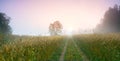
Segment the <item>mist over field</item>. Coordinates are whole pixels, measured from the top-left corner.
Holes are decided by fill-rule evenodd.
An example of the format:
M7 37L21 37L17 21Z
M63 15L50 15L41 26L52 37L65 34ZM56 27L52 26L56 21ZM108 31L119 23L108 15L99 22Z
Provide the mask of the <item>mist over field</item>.
M0 0L0 61L120 61L120 0Z
M26 35L48 35L48 30L49 24L57 20L61 22L63 26L63 30L65 34L71 34L72 32L77 33L81 32L84 33L91 33L91 29L92 31L96 26L96 25L100 23L102 18L103 18L105 13L109 8L110 7L114 7L115 3L116 4L120 5L119 4L120 1L118 0L91 0L93 1L85 0L52 0L29 0L31 1L25 0L1 0L0 3L0 12L2 12L11 17L10 25L13 31L13 34Z

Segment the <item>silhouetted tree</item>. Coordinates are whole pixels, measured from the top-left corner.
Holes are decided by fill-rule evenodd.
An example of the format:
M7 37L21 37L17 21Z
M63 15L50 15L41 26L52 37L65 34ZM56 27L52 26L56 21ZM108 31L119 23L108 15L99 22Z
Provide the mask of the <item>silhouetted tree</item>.
M96 26L95 31L97 33L111 33L120 32L120 6L116 5L112 8L110 6L109 10L106 11L104 16L102 20L101 19L101 23Z
M9 36L12 32L11 29L11 27L9 25L10 19L11 18L7 16L3 13L0 13L0 45L4 44L7 40L8 42Z
M49 25L49 29L50 35L58 35L62 32L62 28L63 28L61 23L59 21L55 21L54 23Z
M10 34L11 34L12 30L11 32L11 27L9 25L10 21L10 17L6 16L4 13L0 13L0 34L5 34L3 35Z

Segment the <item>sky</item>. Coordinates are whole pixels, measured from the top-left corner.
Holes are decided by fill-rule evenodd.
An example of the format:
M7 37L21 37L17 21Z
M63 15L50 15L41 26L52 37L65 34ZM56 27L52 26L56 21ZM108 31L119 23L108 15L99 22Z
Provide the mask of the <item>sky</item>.
M109 7L113 7L116 4L120 5L120 0L0 0L0 12L6 13L7 16L11 17L10 24L11 28L12 26L13 34L26 35L44 35L48 34L48 30L49 24L54 22L54 21L58 20L62 23L64 32L67 34L68 34L73 31L87 30L94 29L96 25L100 23L100 19L103 18L105 11L108 10Z

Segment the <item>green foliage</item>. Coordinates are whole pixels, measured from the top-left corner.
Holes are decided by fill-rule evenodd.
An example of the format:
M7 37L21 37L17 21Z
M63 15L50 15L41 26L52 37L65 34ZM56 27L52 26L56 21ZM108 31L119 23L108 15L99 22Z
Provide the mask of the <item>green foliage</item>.
M12 30L11 32L11 27L9 26L10 18L3 13L0 13L0 34L11 34Z
M0 46L8 41L10 33L11 34L12 33L11 28L9 25L10 19L10 18L3 13L0 13Z

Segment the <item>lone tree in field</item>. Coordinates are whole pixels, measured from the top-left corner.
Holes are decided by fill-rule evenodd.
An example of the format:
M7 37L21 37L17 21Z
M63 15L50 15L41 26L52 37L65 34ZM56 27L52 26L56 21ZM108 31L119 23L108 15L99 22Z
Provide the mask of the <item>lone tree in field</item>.
M96 26L95 32L98 33L113 33L120 32L120 6L116 5L112 8L110 6L109 10L106 11L104 16L103 19L101 19L102 22Z
M62 33L62 28L63 28L61 23L59 21L55 21L55 22L50 24L49 27L49 29L50 35L54 36L52 35L60 35L58 34Z
M0 35L4 35L11 34L12 33L11 28L9 25L10 21L10 17L9 17L5 14L4 13L0 13Z

